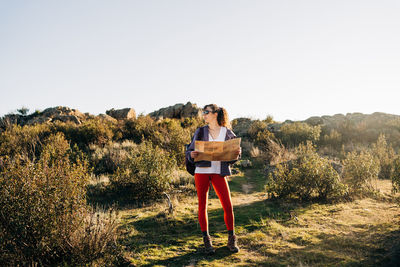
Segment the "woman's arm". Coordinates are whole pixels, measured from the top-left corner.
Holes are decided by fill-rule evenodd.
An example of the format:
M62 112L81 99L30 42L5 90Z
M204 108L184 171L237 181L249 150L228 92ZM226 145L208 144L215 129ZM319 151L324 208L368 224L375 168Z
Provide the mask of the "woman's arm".
M187 155L185 155L189 162L194 163L194 159L193 156L197 157L198 152L196 152L194 151L195 145L195 139L196 141L200 131L200 128L197 128L195 132L191 142L187 148L185 154Z

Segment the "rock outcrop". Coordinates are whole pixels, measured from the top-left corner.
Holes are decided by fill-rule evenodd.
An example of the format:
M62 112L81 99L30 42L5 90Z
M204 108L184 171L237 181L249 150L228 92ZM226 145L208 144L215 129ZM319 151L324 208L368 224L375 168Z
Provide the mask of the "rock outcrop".
M113 108L111 109L106 111L106 114L118 120L129 119L134 119L136 118L136 114L135 110L131 108L117 109L117 110Z
M175 105L160 109L149 114L152 117L158 119L171 118L175 118L179 119L189 117L201 117L201 108L198 108L196 104L192 104L191 102L187 102L185 105L180 103Z
M48 108L41 112L32 114L28 116L26 121L24 125L30 125L38 123L53 122L57 121L68 122L72 122L78 124L80 124L87 119L87 116L78 110L69 108L69 107L58 106L56 107ZM28 118L33 115L37 115L35 117Z
M357 113L347 113L346 115L342 114L336 114L332 116L325 115L320 117L316 116L311 117L303 121L300 121L308 124L312 126L316 126L319 125L329 132L329 130L337 128L347 123L349 124L356 125L361 123L365 123L367 125L376 125L380 123L397 120L400 120L400 116L398 115L384 113L380 112L376 112L371 114L366 114L355 112ZM279 132L281 127L285 124L292 123L294 122L288 120L282 123L268 124L268 130L274 133Z
M29 115L13 114L8 114L4 116L4 117L0 119L0 128L4 128L12 124L17 124L22 126L27 125L33 125L39 123L39 124L43 123L59 121L66 122L72 122L77 124L81 124L84 121L89 117L78 110L66 107L60 106L48 108L41 112L36 112Z
M104 121L117 122L117 119L114 118L106 114L99 114L97 117L102 120Z

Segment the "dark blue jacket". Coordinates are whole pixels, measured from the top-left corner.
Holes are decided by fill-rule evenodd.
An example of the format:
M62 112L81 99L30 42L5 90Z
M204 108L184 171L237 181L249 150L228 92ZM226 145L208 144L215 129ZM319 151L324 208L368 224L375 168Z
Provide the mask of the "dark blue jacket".
M190 162L194 163L196 167L211 167L211 161L202 161L194 162L194 159L190 156L190 152L195 150L194 149L195 145L195 140L198 140L198 136L199 132L200 132L200 128L197 128L192 139L192 141L188 147L186 151L186 157ZM230 166L229 165L234 163L238 160L234 160L232 161L221 161L221 171L220 175L223 176L230 176L231 174ZM199 139L201 141L209 141L209 127L207 126L203 126L203 134L201 139ZM227 129L225 140L229 140L237 137L236 136L230 129L229 129Z

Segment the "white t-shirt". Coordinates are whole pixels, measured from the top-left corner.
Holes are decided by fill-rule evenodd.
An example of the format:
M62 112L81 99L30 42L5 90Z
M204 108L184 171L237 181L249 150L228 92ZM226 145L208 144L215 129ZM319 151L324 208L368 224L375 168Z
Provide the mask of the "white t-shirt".
M220 174L221 172L221 162L219 161L211 161L211 167L196 167L195 172L196 173L203 173L203 174L207 173ZM221 127L220 132L217 138L215 139L214 140L209 132L209 141L225 141L226 131L227 133L227 128L225 127Z

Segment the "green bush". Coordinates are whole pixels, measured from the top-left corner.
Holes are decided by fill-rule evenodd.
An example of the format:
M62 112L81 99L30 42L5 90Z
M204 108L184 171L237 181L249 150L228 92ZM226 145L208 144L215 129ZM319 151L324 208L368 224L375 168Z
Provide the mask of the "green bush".
M253 121L247 131L250 138L251 139L255 140L259 132L262 132L267 129L267 123L264 122L259 120L254 120L256 121Z
M199 127L203 125L204 123L202 119L198 117L187 117L181 120L181 127L189 130L194 133L195 130Z
M339 175L333 168L327 159L320 157L311 143L309 142L305 145L300 145L296 150L297 159L287 163L277 164L275 170L270 174L265 188L268 194L277 198L297 198L301 200L319 199L324 200L342 197L346 192L346 186L341 183Z
M174 158L178 166L183 168L185 160L185 147L184 145L190 142L192 133L187 129L182 128L179 120L175 119L165 119L158 124L158 129L159 134L155 136L151 139L152 143L157 146L157 145L169 152L170 156Z
M394 148L398 149L400 146L400 120L396 115L383 114L379 114L375 114L362 116L360 115L358 119L354 117L355 115L348 114L341 120L336 121L332 126L323 126L323 136L330 133L333 130L337 132L341 137L340 137L342 144L360 144L367 145L376 141L379 137L379 135L384 134L386 139Z
M380 169L379 163L377 159L370 153L366 151L362 151L360 152L349 152L343 162L344 169L343 174L344 181L348 184L350 193L353 194L358 194L369 193L375 191L373 184L377 180Z
M152 118L150 116L146 116L140 115L142 116L138 116L136 120L126 120L123 126L122 127L123 139L128 139L138 144L145 140L149 140L150 138L156 134L156 121Z
M285 147L278 139L266 137L263 139L263 143L264 144L260 145L261 149L261 158L269 165L275 165L282 162L286 162L295 158L295 155L287 149Z
M394 160L393 165L393 170L391 178L392 182L392 192L395 193L400 191L400 157L398 157Z
M276 137L281 140L282 143L287 147L294 147L302 143L309 141L315 142L319 140L320 135L321 131L321 126L319 125L315 126L311 126L306 123L298 122L288 123L283 125L278 133L276 133Z
M26 126L22 127L16 124L12 125L6 130L0 134L0 156L19 157L24 157L32 160L36 158L40 155L42 148L42 141L46 138L51 135L51 130L48 125L44 124L39 124L31 126Z
M64 263L75 265L85 265L115 253L115 238L116 224L111 220L99 220L94 223L86 220L92 213L86 204L86 185L89 178L87 163L78 159L76 163L70 163L71 150L62 133L58 133L49 137L43 144L43 150L36 162L18 157L1 157L0 188L0 265L60 265ZM98 229L103 224L104 228ZM93 238L97 242L92 242Z
M107 173L112 175L122 163L128 158L130 150L134 149L138 145L130 141L126 140L121 143L115 142L111 142L104 146L104 147L96 145L90 145L91 152L90 155L90 162L93 167L94 171L96 175Z
M336 149L339 150L341 149L342 141L342 135L337 130L333 129L327 134L323 135L319 143L321 145L326 145Z
M176 161L167 153L162 149L156 146L154 146L149 142L145 141L139 145L134 149L130 150L130 154L126 160L110 179L111 185L115 191L121 196L127 200L147 201L147 200L159 198L163 192L169 188L169 184L171 180L171 172L175 169Z
M131 140L138 144L144 141L151 142L154 146L158 146L169 152L172 157L176 160L178 166L182 168L184 167L184 145L190 142L190 139L196 129L199 125L199 119L186 119L182 120L176 119L169 119L169 118L158 121L156 121L152 118L148 116L140 116L135 120L126 121L123 127L123 138Z
M386 138L384 134L381 134L378 138L377 142L372 145L372 154L376 157L379 162L380 166L380 169L378 177L381 179L389 179L392 175L393 169L393 165L395 158L395 153L393 149L390 145L387 144Z
M52 130L54 133L61 132L65 135L68 140L73 144L77 144L82 151L87 151L90 144L102 146L113 140L114 132L116 126L109 122L103 121L99 119L95 118L86 121L79 125L72 123L56 122L52 124Z

